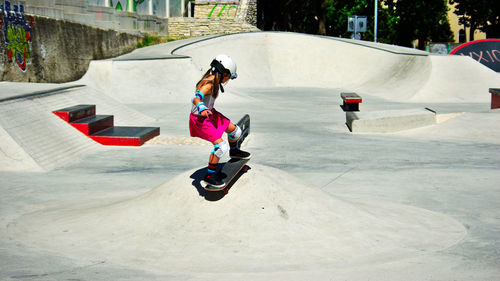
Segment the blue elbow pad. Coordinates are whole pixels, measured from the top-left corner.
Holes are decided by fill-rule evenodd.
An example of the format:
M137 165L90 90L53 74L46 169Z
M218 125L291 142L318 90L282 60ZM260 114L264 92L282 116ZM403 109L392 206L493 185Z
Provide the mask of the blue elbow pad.
M204 94L199 90L198 90L194 93L196 94L192 97L191 102L193 102L195 98L197 98L201 100L205 99L204 98Z
M195 97L200 99L201 100L205 99L204 98L204 94L199 90L197 90L195 94Z

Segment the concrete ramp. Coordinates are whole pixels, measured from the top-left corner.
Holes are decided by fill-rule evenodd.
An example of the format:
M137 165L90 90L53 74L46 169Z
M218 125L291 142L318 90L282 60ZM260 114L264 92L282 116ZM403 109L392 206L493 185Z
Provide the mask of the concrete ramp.
M500 74L493 71L487 67L467 56L460 56L448 55L446 56L434 55L429 57L432 65L429 77L421 88L408 102L429 103L440 103L444 102L457 103L490 103L489 88L500 86Z
M447 216L422 209L390 203L351 200L331 196L280 170L250 163L251 170L240 178L227 195L218 201L205 200L206 193L198 186L203 170L185 172L140 197L114 202L84 202L79 205L74 202L25 215L12 224L9 235L23 242L51 251L85 260L102 260L165 273L224 273L308 271L320 272L325 269L350 268L361 262L373 264L410 257L425 252L441 251L461 241L466 234L465 228L459 223Z
M206 70L212 57L219 53L226 53L233 57L238 65L239 78L231 83L235 87L251 88L268 87L306 87L339 88L368 94L393 101L420 102L427 100L434 102L484 102L488 96L488 87L500 84L500 76L496 73L469 58L463 58L455 56L433 56L421 51L395 46L359 41L292 33L260 32L231 35L205 39L198 42L190 42L184 46L179 46L171 53L191 57L197 68Z
M92 62L87 73L81 82L99 88L112 97L124 103L168 103L185 101L190 98L196 82L207 69L213 57L220 53L227 53L237 61L239 78L231 82L231 88L310 87L341 89L352 91L397 102L488 102L488 88L500 86L500 75L467 57L451 56L433 56L426 52L397 46L353 40L283 32L256 32L186 39L137 50L129 54L110 60Z
M427 54L413 51L413 55L407 55L408 49L394 46L392 52L351 43L348 41L325 37L291 33L260 32L218 37L190 44L176 49L173 54L191 56L195 64L200 68L207 69L211 59L216 53L226 53L233 57L238 65L239 78L233 82L235 86L244 87L269 87L273 86L282 87L314 87L347 88L365 84L377 78L382 73L388 76L395 72L394 68L404 64L406 71L419 70L428 67L426 60ZM394 54L397 50L405 51L405 55ZM414 58L419 56L420 60ZM387 72L390 68L391 72Z
M14 138L1 127L0 128L0 144L1 142L0 166L2 171L32 171L39 172L44 171L25 150L16 142Z
M0 157L0 170L37 171L50 170L75 160L82 156L99 151L100 145L90 139L53 114L52 111L77 104L91 102L97 104L102 112L114 112L116 124L144 125L154 120L124 105L96 90L86 86L68 87L42 85L43 91L30 92L22 89L33 87L27 83L17 83L9 86L13 93L24 93L20 95L11 95L0 101L0 136L5 142L0 142L0 148L3 153Z
M190 58L186 57L177 57L171 56L164 58L159 53L156 57L144 56L138 55L137 59L127 56L123 59L96 61L91 62L88 73L82 78L82 82L101 90L111 97L125 104L152 103L189 103L189 100L192 95L196 83L200 78L202 74L200 70L195 67Z

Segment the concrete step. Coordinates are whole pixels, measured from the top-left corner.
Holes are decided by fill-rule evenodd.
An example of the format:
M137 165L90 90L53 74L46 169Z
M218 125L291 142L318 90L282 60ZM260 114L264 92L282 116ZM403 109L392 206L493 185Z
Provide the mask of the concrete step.
M114 115L97 115L81 119L69 123L80 131L87 135L89 135L114 127Z
M160 134L160 127L136 127L117 126L98 132L89 136L97 142L104 145L129 146L140 146L147 141Z
M140 146L150 139L159 135L160 131L160 127L134 127L114 126L114 115L95 115L96 109L96 105L88 105L82 104L54 111L52 112L92 139L97 142L104 145L131 146Z
M53 113L61 118L67 122L73 122L77 120L93 116L96 114L96 106L94 105L87 105L83 104L85 105L78 105L61 109L59 110L53 111Z

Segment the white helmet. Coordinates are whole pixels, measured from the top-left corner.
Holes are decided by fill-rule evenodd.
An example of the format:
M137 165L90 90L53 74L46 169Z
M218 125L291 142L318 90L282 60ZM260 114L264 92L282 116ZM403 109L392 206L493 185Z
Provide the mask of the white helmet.
M221 54L216 56L214 60L212 61L211 66L213 70L216 70L221 73L227 72L231 74L231 79L233 79L237 78L237 67L235 63L232 59L232 58L227 55L223 54Z

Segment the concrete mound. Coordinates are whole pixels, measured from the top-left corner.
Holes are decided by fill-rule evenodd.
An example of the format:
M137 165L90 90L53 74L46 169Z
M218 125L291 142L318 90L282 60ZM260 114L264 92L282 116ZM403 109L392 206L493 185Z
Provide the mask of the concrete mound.
M49 251L81 259L98 260L161 272L175 273L192 272L218 273L237 272L255 272L300 271L352 267L363 262L381 263L447 248L461 241L466 234L464 227L453 219L444 215L417 208L384 202L354 200L331 196L280 170L251 163L251 170L240 178L226 196L217 201L206 200L210 197L198 184L204 170L185 172L140 197L112 203L68 204L24 215L11 224L9 235L23 243L32 244Z

